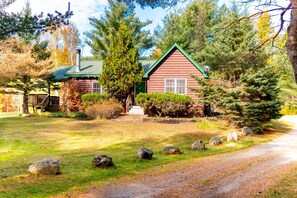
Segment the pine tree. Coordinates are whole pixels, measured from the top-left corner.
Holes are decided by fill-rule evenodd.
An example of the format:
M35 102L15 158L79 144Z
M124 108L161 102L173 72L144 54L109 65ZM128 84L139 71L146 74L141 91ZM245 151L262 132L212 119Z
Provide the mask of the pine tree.
M16 0L1 0L0 3L0 40L5 39L12 36L19 35L17 36L23 35L27 35L25 34L30 33L38 34L42 32L46 32L57 28L64 24L66 26L69 22L69 18L74 14L70 10L70 3L67 11L63 14L57 11L53 14L48 14L45 16L42 12L41 14L31 15L31 13L9 13L5 10L9 5L13 4ZM27 6L29 5L27 2ZM25 10L26 12L26 7Z
M122 24L124 24L128 27L131 32L132 36L132 40L137 49L140 55L146 50L153 46L152 39L150 35L149 31L142 29L146 26L151 23L151 21L141 22L138 17L135 17L134 7L128 7L125 3L120 3L115 0L108 0L109 4L109 9L105 9L105 15L99 19L95 18L89 18L90 22L94 29L90 32L86 32L87 39L86 43L91 47L93 55L100 58L105 58L109 52L109 48L111 41L112 35L116 34Z
M233 81L239 80L240 74L247 72L250 68L256 70L256 69L265 67L267 57L265 55L261 50L258 50L254 53L251 52L256 48L257 44L257 40L254 28L252 22L248 19L244 21L241 21L227 28L223 29L221 27L226 27L233 22L243 17L239 12L238 8L234 5L231 9L226 11L221 17L222 22L218 24L216 28L217 30L216 34L214 34L213 38L199 54L200 63L208 65L212 67L212 70L217 70L221 78Z
M163 20L164 26L163 28L157 27L155 31L155 42L158 48L163 52L170 48L174 43L177 43L184 49L197 61L199 52L205 47L209 38L212 34L212 27L218 23L219 19L217 7L218 7L216 0L196 0L191 3L184 11L180 13L178 12L167 15Z
M119 28L118 32L112 36L108 54L103 61L103 69L102 74L99 75L99 82L107 92L121 101L127 98L128 94L134 90L134 86L140 83L142 79L143 71L142 67L138 60L138 54L137 49L134 44L132 40L132 35L130 32L128 27L123 23Z

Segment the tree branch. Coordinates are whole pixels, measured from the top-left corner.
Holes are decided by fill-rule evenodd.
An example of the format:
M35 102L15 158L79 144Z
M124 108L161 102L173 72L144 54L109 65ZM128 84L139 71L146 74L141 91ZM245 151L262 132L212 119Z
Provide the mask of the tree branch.
M284 22L284 16L287 11L292 8L291 2L280 14L280 26L278 30L274 35L270 37L265 40L255 48L252 52L253 53L258 49L262 47L266 43L270 40L274 41L277 36L279 35L283 28L285 20Z

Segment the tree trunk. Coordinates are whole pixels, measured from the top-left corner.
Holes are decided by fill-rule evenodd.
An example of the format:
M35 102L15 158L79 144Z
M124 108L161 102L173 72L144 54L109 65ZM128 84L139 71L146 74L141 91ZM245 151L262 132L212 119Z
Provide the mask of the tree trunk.
M28 91L26 90L24 90L23 97L23 113L26 114L31 114L29 112L28 97Z
M291 0L292 9L291 10L291 21L287 31L288 33L288 38L286 42L286 46L288 55L294 71L295 81L296 83L297 81L297 0Z

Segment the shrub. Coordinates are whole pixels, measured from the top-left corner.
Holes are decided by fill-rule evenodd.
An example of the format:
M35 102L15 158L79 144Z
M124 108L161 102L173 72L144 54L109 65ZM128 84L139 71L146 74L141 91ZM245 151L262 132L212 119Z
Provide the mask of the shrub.
M114 118L119 116L119 115L123 110L122 106L118 103L113 101L104 100L100 103L102 104L97 104L87 107L85 111L86 115L90 118L111 119Z
M295 101L286 101L282 107L281 112L281 114L288 115L296 115L297 113L297 102Z
M166 94L160 93L141 93L137 95L136 99L136 103L142 107L144 108L145 113L146 113L150 116L156 116L163 117L167 116L172 117L190 117L196 114L197 113L195 110L199 109L199 108L195 106L193 100L188 96L175 94L173 93L164 93ZM199 115L201 112L198 113Z
M81 96L84 92L83 88L81 86L78 82L77 80L73 79L69 80L68 80L63 86L61 90L62 92L62 99L63 103L61 106L61 111L68 112L74 112L82 110L82 105Z
M103 101L101 100L106 100L109 96L106 94L93 93L95 94L86 93L88 94L83 94L81 98L82 100L83 105L85 108L91 105L99 104Z

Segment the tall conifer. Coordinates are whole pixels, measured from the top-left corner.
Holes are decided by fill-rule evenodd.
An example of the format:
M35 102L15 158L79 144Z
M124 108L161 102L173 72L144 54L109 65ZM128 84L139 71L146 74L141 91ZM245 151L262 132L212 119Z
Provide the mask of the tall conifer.
M112 36L107 56L103 59L103 69L102 74L99 75L99 80L103 87L107 92L121 101L122 99L126 99L129 93L130 93L134 90L134 86L140 83L142 79L143 71L142 67L138 60L138 54L137 49L134 44L132 40L132 35L126 25L122 24L119 28L118 32Z

